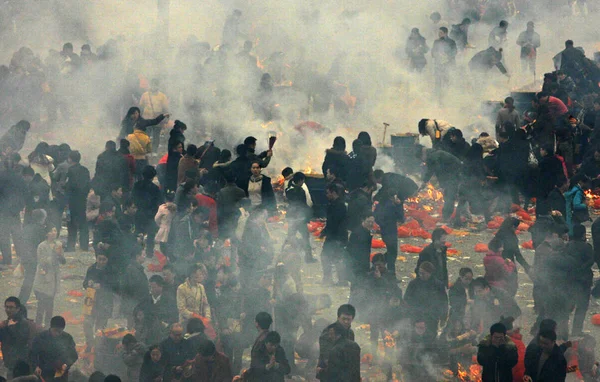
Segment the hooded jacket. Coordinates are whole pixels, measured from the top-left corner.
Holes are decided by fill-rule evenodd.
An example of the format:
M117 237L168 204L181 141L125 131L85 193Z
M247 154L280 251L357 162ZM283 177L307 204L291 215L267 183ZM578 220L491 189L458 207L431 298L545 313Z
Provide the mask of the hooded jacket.
M324 161L322 165L322 172L325 177L329 168L334 167L337 169L338 173L337 175L340 179L345 181L348 173L348 168L350 160L346 152L337 150L333 149L327 149Z
M486 335L478 345L477 362L483 367L482 376L482 382L513 382L512 368L518 363L518 351L516 345L509 336L505 335L505 344L496 347L492 345L491 335Z

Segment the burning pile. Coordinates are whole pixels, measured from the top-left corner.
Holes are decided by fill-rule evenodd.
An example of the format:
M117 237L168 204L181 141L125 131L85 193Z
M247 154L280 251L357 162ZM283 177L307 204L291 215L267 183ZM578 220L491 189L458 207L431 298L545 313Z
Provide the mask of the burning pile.
M588 201L589 206L590 206L596 210L600 210L600 195L596 192L600 192L600 190L586 190L584 193L589 202Z

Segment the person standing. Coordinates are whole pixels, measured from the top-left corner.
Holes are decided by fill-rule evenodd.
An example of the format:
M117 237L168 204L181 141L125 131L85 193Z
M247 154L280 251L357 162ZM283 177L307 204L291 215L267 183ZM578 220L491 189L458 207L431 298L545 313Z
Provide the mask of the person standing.
M113 288L115 285L112 274L109 272L108 263L108 258L105 252L99 248L95 253L96 262L88 268L83 284L83 288L87 291L87 289L94 289L93 296L91 303L91 310L85 315L83 325L85 338L87 347L86 351L89 353L94 345L94 336L95 330L105 329L108 319L112 316L113 306ZM84 307L87 308L88 301L86 301Z
M493 28L489 35L488 40L488 45L495 48L497 50L504 48L507 40L507 35L508 21L502 20L497 27Z
M490 334L483 339L478 345L477 362L483 367L482 374L482 381L509 382L513 381L512 369L518 363L518 351L516 345L507 334L507 330L504 324L500 323L496 323L490 327Z
M289 205L287 218L288 220L288 232L285 243L291 243L295 241L297 232L301 237L301 245L304 250L306 263L313 263L317 261L313 256L307 224L312 214L310 208L307 203L306 196L304 189L305 175L300 172L296 172L285 191Z
M6 320L0 322L0 342L2 347L3 359L5 367L11 371L18 361L27 361L29 356L30 349L29 346L31 337L35 334L33 332L20 301L17 297L11 296L6 299L4 303L5 311L7 316Z
M78 360L78 355L73 338L70 334L64 331L66 324L65 319L61 316L56 316L51 319L49 329L42 332L34 338L31 348L31 363L36 375L46 381L67 381L69 368Z
M94 177L94 191L103 198L109 194L116 187L122 187L123 190L129 189L129 171L127 162L124 156L118 152L114 141L107 141L105 145L105 151L100 154L97 159Z
M160 343L160 349L165 367L163 376L163 380L168 381L175 379L181 379L183 372L183 364L189 359L194 358L187 342L183 339L184 330L182 324L176 323L171 326L170 332L168 337Z
M571 264L574 264L569 273L572 279L568 282L567 287L573 290L569 293L576 308L572 322L572 335L577 336L582 333L584 320L588 309L590 298L590 292L593 281L593 274L592 267L594 263L594 250L590 244L586 242L586 227L580 224L576 224L573 228L573 232L564 252L565 256L572 258Z
M250 367L248 371L248 382L283 382L285 378L291 371L289 363L284 350L280 345L281 339L279 333L272 331L267 333L262 344L256 350L252 352Z
M142 111L142 118L146 120L152 120L162 115L168 115L169 101L166 95L159 91L160 83L158 79L152 79L150 87L150 90L142 94L139 105ZM152 151L156 157L159 148L161 132L165 125L164 119L156 125L149 126L152 143Z
M339 283L345 283L345 278L343 266L339 263L340 256L347 243L348 238L347 225L347 213L346 206L342 198L344 192L343 187L336 183L331 183L326 188L326 196L329 201L327 209L327 223L320 236L325 239L321 256L323 272L323 284L333 284L332 274L333 266L337 263L336 267Z
M432 233L432 243L423 249L419 255L416 268L414 268L418 278L420 265L425 262L431 263L435 268L434 278L439 281L447 288L449 284L447 265L447 249L446 244L447 232L442 228L436 228Z
M143 170L143 179L135 183L132 192L132 198L135 204L138 208L136 216L136 229L138 233L146 234L146 254L153 254L155 243L154 239L158 228L154 220L160 206L163 202L163 195L157 185L153 183L156 173L155 167L147 166Z
M406 47L406 53L409 59L409 67L412 71L421 72L426 65L427 61L424 55L429 51L429 47L427 45L426 40L420 33L418 28L413 28L407 42Z
M38 304L36 315L36 323L41 326L43 322L48 328L53 312L55 295L59 292L60 282L60 265L66 264L66 260L63 254L62 242L57 241L57 232L55 227L50 226L47 230L46 240L39 244L37 251L38 262L34 285L34 290Z
M534 22L528 21L526 30L520 33L516 42L521 48L520 59L521 57L521 67L523 72L528 70L532 73L536 74L536 68L537 48L539 48L541 44L539 34L534 31Z
M45 210L40 209L32 211L32 215L30 223L25 225L23 232L24 244L24 252L20 258L20 262L23 267L24 278L19 295L19 300L27 302L31 294L37 270L38 258L38 245L43 242L46 236L46 221L47 215Z
M376 206L374 214L376 223L380 226L382 239L386 246L386 252L385 256L387 264L388 270L391 276L395 277L396 273L396 260L398 253L398 245L397 222L404 223L404 213L402 200L395 194L388 192L387 195L378 195L380 201Z
M455 65L455 60L457 53L457 45L455 41L448 37L448 28L444 27L440 27L438 35L439 39L435 41L431 52L434 63L435 85L435 90L441 101L444 91L449 85L450 75L450 71Z
M359 345L345 336L345 329L339 323L329 326L328 332L333 346L329 353L327 370L325 378L320 380L328 382L344 381L353 382L361 382L360 371L360 357L361 349Z
M504 103L504 107L498 111L496 122L496 135L500 132L506 122L510 122L514 124L515 127L521 127L521 122L520 117L514 106L514 99L511 97L506 97Z
M555 332L550 330L545 330L540 332L537 338L537 345L528 345L525 355L525 371L524 382L563 382L566 380L567 368L567 362L562 351L556 343L557 336Z
M68 238L65 252L73 252L75 249L75 244L77 237L77 233L79 233L79 246L81 251L87 251L89 246L89 232L86 214L87 197L90 189L90 174L88 169L80 164L81 158L79 151L72 151L69 155L69 160L70 167L67 174L66 191L70 212L70 220L68 226Z
M179 286L177 290L177 306L180 316L180 321L187 320L195 316L201 316L207 319L211 320L211 309L209 305L206 292L203 283L207 276L207 271L205 265L199 264L192 267L190 271L189 276L184 283Z

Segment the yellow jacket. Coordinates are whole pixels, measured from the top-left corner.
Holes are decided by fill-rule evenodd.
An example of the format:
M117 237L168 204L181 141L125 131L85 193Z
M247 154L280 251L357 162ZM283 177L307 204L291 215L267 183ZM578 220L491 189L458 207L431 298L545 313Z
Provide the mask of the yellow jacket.
M151 140L147 134L144 131L135 129L133 133L128 135L127 139L130 143L130 154L137 160L141 160L146 159L146 155L150 154L152 150Z
M177 305L180 316L180 321L183 321L192 318L193 314L198 314L211 320L211 312L204 286L202 284L194 285L193 286L189 278L177 288Z
M148 91L141 95L139 106L142 111L142 117L145 119L153 119L160 115L168 112L168 100L167 96L163 93L159 91L155 93Z

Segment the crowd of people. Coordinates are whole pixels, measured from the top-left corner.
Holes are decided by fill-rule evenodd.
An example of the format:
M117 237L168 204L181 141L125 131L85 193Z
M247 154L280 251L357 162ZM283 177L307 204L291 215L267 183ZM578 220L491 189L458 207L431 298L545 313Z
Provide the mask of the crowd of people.
M92 373L90 381L170 382L281 381L293 375L330 382L361 380L361 347L354 341L353 319L368 324L372 351L383 367L387 380L392 380L399 364L406 381L435 381L446 366L455 376L475 356L482 369L482 381L564 381L568 370L565 353L576 354L580 373L589 381L598 379L594 338L582 331L591 296L600 296L600 288L593 288L593 264L600 264L600 219L591 225L593 246L586 242L590 217L584 191L600 186L600 108L598 68L570 39L554 60L557 70L544 76L543 86L527 110L517 110L514 99L507 97L493 127L468 141L462 131L443 119L421 119L417 132L431 139L431 148L414 147L422 169L420 186L407 175L376 169L378 153L368 132L361 131L348 148L344 137L336 136L320 167L326 180L326 223L316 229L324 243L318 257L307 225L313 218L315 191L308 188L306 175L289 167L280 170L283 189L277 190L278 181L262 173L273 159L275 138L260 152L257 138L248 136L232 150L219 148L214 140L189 142L203 126L201 99L186 99L191 129L181 120L170 121L172 106L159 81L152 79L143 93L137 84L127 88L118 107L124 114L117 140L108 140L92 171L82 164L82 154L66 143L51 145L41 141L27 157L20 155L32 125L38 126L43 107L49 122L77 117L71 106L73 94L65 91L86 68L113 57L114 41L97 57L86 44L78 56L68 42L44 64L26 47L15 53L10 68L0 69L0 96L7 115L20 120L0 138L0 249L3 269L13 269L13 248L24 278L18 295L5 299L6 320L0 322L0 340L4 365L11 380L51 381L84 378L73 364L105 345L103 332L112 318L124 319L127 332L116 349L127 369L123 375ZM487 247L481 276L464 266L454 282L448 272L447 226L431 230L431 243L420 251L413 278L402 292L398 275L398 225L407 222L404 203L433 180L444 196L440 221L454 228L481 228L500 216L505 217ZM93 254L95 260L85 272L81 285L85 345L79 354L64 317L55 315L54 304L61 287L61 267L72 252ZM447 30L437 13L430 17L439 36L431 49L438 88L446 85L456 56L468 48L469 18ZM260 79L261 86L252 103L254 112L265 122L278 118L272 84L286 82L282 65L273 64L271 74L260 72L250 42L235 58ZM321 261L323 288L350 287L349 301L338 308L334 323L313 320L317 310L329 305L328 298L304 294L301 257L305 265ZM227 20L221 50L213 51L195 42L184 58L205 57L205 76L226 62L238 39L239 10ZM489 34L489 48L475 55L469 64L471 71L486 71L494 67L506 74L501 52L506 41L508 23L502 20ZM533 282L536 321L529 334L535 337L526 348L518 327L522 313L516 299L520 284L517 262ZM316 111L333 101L335 111L349 112L347 94L313 79L304 83ZM534 72L540 40L531 21L517 39L524 69ZM516 232L529 205L535 205L535 222L529 230L535 255L531 265L521 253ZM427 40L414 28L405 49L412 69L418 72L426 66ZM284 207L288 233L281 247L276 249L267 224L281 218ZM371 255L374 232L380 233L386 252ZM35 319L28 312L34 295L36 300ZM250 348L250 364L244 365L243 353ZM308 360L305 367L296 364L297 357ZM332 67L328 84L337 77ZM385 354L376 354L382 341Z

